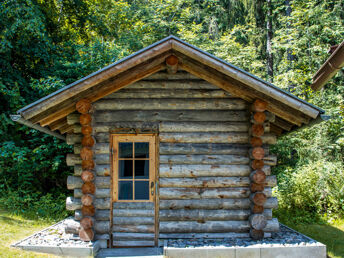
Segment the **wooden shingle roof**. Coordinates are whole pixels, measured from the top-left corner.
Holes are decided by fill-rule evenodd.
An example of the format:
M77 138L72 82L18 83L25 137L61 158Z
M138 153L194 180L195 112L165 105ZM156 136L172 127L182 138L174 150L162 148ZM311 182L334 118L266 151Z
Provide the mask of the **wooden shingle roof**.
M62 135L70 130L67 124L61 129L61 125L66 119L67 115L75 111L75 103L81 99L86 98L93 102L126 86L162 70L166 69L166 58L174 54L178 59L178 69L182 69L247 101L252 102L256 99L262 99L269 103L268 110L277 116L273 126L281 132L288 131L307 124L319 118L325 111L249 73L191 45L173 36L169 36L160 41L83 78L21 109L17 112L21 120L26 121L30 124L39 125L52 131L58 128Z

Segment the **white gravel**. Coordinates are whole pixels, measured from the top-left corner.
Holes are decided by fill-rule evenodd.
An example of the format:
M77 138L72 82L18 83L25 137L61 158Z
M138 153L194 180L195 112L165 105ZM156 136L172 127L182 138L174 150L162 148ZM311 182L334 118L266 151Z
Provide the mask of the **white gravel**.
M92 242L87 242L81 241L78 235L68 234L65 233L65 226L68 220L72 219L71 217L57 223L57 224L51 226L41 231L36 233L17 243L12 246L51 246L57 247L55 246L62 247L92 247Z

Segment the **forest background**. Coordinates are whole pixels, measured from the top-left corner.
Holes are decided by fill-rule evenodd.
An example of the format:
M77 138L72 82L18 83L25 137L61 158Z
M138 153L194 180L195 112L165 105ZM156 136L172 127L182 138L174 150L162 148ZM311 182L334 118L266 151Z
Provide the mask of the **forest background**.
M72 152L71 147L57 139L11 121L9 115L24 106L62 87L171 34L176 36L288 91L324 109L331 119L318 125L288 134L280 139L273 150L278 156L278 165L273 172L278 178L278 186L273 190L279 201L279 209L274 213L282 222L297 223L324 223L344 217L344 77L341 71L318 93L309 88L312 76L327 58L329 46L340 43L344 38L344 0L338 0L192 0L22 0L3 0L0 4L0 206L5 209L37 218L61 219L69 214L65 209L65 200L67 195L66 178L72 172L65 162L65 155Z

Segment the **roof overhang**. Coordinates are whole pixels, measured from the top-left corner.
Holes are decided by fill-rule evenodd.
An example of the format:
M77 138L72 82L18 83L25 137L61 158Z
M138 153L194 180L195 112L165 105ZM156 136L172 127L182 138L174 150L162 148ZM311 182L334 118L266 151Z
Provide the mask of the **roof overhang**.
M337 46L335 50L315 74L313 77L311 86L313 90L318 90L322 88L336 73L344 67L344 41L338 46Z
M286 132L308 123L324 112L323 110L249 73L173 36L166 38L108 66L81 79L19 110L18 114L24 119L33 124L38 124L42 127L49 126L52 131L59 130L63 134L73 130L67 124L66 119L67 115L75 111L75 103L82 98L86 98L93 102L147 76L165 69L166 65L165 59L173 54L179 58L178 67L227 91L249 102L253 101L258 98L269 102L268 110L277 116L275 126Z

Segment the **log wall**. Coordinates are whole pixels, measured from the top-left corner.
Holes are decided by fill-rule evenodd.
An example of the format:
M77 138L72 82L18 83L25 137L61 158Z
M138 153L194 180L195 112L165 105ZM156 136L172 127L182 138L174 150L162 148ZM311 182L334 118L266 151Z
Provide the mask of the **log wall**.
M95 144L93 148L96 178L94 182L96 187L94 204L96 208L95 221L96 238L107 238L103 235L110 230L113 234L113 245L118 246L126 246L129 239L134 239L137 245L144 245L153 241L154 229L154 219L151 207L120 207L115 204L113 208L113 216L110 220L110 163L109 138L110 132L125 133L143 132L158 133L159 147L159 199L158 206L159 224L159 238L204 237L214 238L230 237L248 237L250 229L250 178L252 157L249 132L251 125L250 104L204 81L182 72L174 74L159 73L138 82L93 103L92 127ZM271 194L271 187L276 186L276 178L271 175L271 166L276 165L276 158L269 154L269 144L276 143L276 136L270 133L269 119L274 119L269 113L268 118L262 125L264 134L261 138L265 164L262 169L267 176L264 192L267 198L263 206L267 221L266 232L275 231L279 223L272 218L272 209L277 207L277 200ZM74 216L81 219L80 210L81 185L80 176L82 172L80 155L82 136L77 114L70 114L67 120L69 124L74 126L74 134L67 135L67 142L74 145L74 154L67 155L67 163L74 167L74 177L69 179L68 187L74 190L74 198L70 198L67 207L76 211Z

